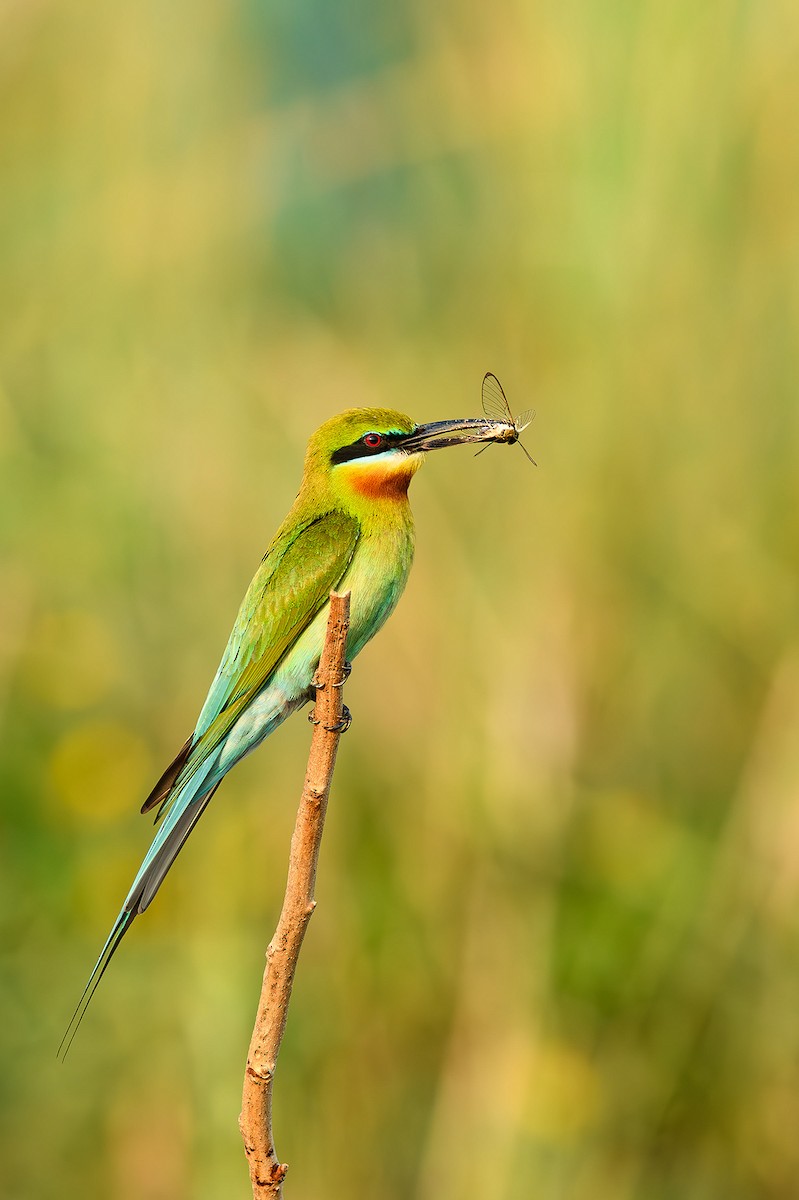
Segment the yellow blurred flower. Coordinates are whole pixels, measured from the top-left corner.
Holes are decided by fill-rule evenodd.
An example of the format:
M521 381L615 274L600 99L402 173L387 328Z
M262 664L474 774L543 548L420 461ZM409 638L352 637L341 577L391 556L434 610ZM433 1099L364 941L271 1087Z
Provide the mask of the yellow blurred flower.
M99 824L112 819L140 803L147 792L150 773L150 756L143 740L120 723L107 720L94 720L82 724L66 733L56 745L48 764L48 774L58 806L83 821L87 819Z
M584 1055L571 1046L550 1042L541 1046L534 1055L531 1071L530 1095L525 1115L525 1124L535 1137L546 1142L568 1143L582 1136L594 1123L599 1113L601 1101L600 1081L593 1066Z

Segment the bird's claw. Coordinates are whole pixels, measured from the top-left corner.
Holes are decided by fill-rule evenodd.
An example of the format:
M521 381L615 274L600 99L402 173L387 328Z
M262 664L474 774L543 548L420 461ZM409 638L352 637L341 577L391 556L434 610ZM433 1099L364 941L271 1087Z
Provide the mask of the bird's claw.
M349 729L352 722L352 715L348 707L345 704L342 709L342 716L340 720L333 725L325 725L324 729L329 732L333 732L344 733ZM307 719L312 725L316 726L320 724L320 719L315 716L315 706L308 714Z
M339 682L332 685L335 688L342 688L352 672L352 663L346 660L343 665L343 674L342 678Z
M323 727L329 732L333 732L344 733L349 729L352 722L352 715L348 707L345 704L342 709L342 717L336 724Z
M336 688L342 688L352 672L352 663L346 660L343 665L343 674L342 679L338 682L331 685ZM325 683L318 680L318 670L314 675L312 681L312 686L315 691L324 690Z

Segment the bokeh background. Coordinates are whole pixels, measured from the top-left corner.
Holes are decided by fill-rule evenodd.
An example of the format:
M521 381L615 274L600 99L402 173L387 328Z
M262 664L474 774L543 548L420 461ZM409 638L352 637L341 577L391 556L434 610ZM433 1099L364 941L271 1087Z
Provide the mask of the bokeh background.
M398 3L226 0L70 4L33 0L0 10L0 702L2 706L0 1193L4 1199L222 1200L250 1193L237 1125L242 1074L266 945L277 915L310 729L296 719L228 779L155 903L119 952L64 1067L54 1059L61 1032L152 833L137 806L193 724L246 583L297 489L305 440L319 422L347 405L391 404L422 420L478 413L482 373L494 369L516 407L539 410L527 440L539 469L509 448L435 455L412 485L419 552L399 611L358 662L346 695L356 719L339 758L313 921L304 949L276 1086L276 1137L294 1199L781 1200L796 1196L799 1168L799 640L797 636L799 279L799 13L790 1Z

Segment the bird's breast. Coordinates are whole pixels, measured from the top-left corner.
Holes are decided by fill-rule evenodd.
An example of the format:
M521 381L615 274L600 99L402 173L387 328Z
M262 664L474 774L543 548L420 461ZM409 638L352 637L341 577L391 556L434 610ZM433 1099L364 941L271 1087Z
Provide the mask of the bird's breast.
M407 582L413 556L413 527L409 514L407 521L393 524L371 532L365 532L359 543L349 569L341 585L341 590L350 589L351 595L350 633L347 646L348 657L353 658L383 625L393 610Z

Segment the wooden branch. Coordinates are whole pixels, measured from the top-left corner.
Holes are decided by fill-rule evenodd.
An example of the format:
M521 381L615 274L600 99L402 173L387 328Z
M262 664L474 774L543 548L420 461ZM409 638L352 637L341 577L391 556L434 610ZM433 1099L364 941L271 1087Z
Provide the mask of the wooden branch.
M302 795L291 842L289 868L284 901L277 928L267 950L261 994L245 1072L240 1126L249 1167L253 1197L282 1197L282 1181L289 1167L277 1159L272 1131L272 1090L276 1063L285 1028L294 975L302 942L315 905L314 888L322 834L339 739L343 724L343 689L346 636L349 628L350 593L331 593L326 639L314 682L317 688L312 740Z

